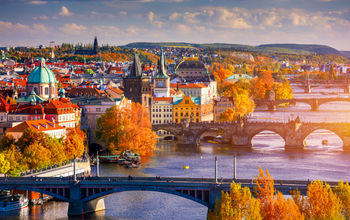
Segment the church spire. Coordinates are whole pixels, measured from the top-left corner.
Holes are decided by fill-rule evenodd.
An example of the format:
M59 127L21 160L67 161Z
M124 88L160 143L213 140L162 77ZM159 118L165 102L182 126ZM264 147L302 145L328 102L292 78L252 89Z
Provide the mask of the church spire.
M130 77L141 77L142 75L142 70L141 65L138 54L136 52L134 58L134 59L130 75Z
M99 51L98 45L97 38L95 35L94 42L94 43L93 51L96 55Z
M156 74L156 78L167 78L169 77L166 72L165 63L165 56L163 50L164 49L161 49L161 53L160 57L158 61L158 73Z

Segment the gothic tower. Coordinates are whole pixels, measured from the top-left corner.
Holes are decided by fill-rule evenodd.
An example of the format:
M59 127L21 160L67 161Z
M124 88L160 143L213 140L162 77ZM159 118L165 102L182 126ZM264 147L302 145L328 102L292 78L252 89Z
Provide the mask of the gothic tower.
M161 54L159 59L158 62L158 69L157 73L154 78L154 96L157 97L170 97L170 77L166 74L165 61L165 57L163 51L164 50L161 50Z
M150 79L148 76L143 76L142 74L142 70L138 54L135 54L130 74L123 78L124 92L125 97L132 101L133 102L137 102L141 104L148 109L149 105L149 100L151 96Z
M97 38L95 35L94 42L93 53L96 54L99 52L98 41L97 43Z

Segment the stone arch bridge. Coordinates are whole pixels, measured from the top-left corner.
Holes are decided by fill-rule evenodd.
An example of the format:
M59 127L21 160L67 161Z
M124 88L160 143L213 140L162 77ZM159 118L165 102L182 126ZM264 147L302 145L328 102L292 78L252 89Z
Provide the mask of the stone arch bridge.
M343 81L345 80L306 80L304 81L291 81L291 86L295 86L304 89L304 93L310 93L312 92L312 88L320 87L331 88L339 88L343 89L344 93L350 93L350 84L349 80Z
M178 141L186 145L192 145L197 146L199 145L201 136L208 132L217 131L223 138L225 143L229 143L234 146L251 147L253 137L263 131L271 131L280 135L285 142L285 149L304 149L304 141L308 135L316 130L323 129L333 132L343 141L343 150L350 150L350 123L343 123L321 122L317 123L309 122L300 122L299 117L298 119L287 122L249 122L245 121L231 122L217 122L183 123L175 124L177 123L167 124L153 125L152 130L164 130L168 131L177 137Z
M296 105L296 103L304 103L308 104L311 108L311 111L318 111L320 105L327 103L334 102L350 102L350 98L340 97L336 97L338 98L307 98L301 99L303 98L293 99L286 99L266 100L267 99L254 100L256 106L267 106L268 110L271 111L275 111L278 105L285 103L288 103L292 105Z

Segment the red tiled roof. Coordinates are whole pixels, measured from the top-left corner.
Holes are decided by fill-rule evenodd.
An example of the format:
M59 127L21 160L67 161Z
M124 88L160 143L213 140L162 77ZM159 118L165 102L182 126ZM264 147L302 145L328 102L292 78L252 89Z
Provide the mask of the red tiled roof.
M26 121L21 123L11 128L6 131L7 133L12 132L25 132L23 131L27 128L31 128L37 131L45 131L54 130L63 129L65 128L56 123L54 123L46 119L40 119L42 120L38 120Z

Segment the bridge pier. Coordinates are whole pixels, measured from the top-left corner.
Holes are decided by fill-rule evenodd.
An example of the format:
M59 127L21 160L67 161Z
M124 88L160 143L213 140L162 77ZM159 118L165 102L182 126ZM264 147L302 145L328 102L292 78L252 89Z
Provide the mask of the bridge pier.
M191 131L186 131L186 133L185 131L182 139L182 143L185 145L195 146L199 146L200 142L199 137L195 137L197 136Z
M214 211L215 205L217 200L220 201L221 197L221 193L223 190L223 188L221 184L214 184L210 186L209 196L208 209L212 211Z
M68 216L77 216L82 215L86 213L90 213L103 210L105 209L104 199L102 198L98 198L87 202L83 202L81 198L82 193L80 188L79 183L72 183L70 189L70 197L68 209Z
M350 85L349 84L345 86L344 89L344 93L350 93Z
M288 135L285 139L285 149L288 150L300 150L304 149L304 145L303 140L299 139L299 138L294 136L294 134L290 134L292 135Z
M304 93L308 93L309 95L312 91L311 92L311 87L312 86L309 85L305 86L304 91Z
M311 105L311 110L314 111L318 111L319 105L318 100L316 99L314 100L312 100Z
M275 104L271 102L268 106L268 111L276 111L276 105Z
M252 146L251 140L248 136L243 134L244 135L234 134L232 137L231 141L231 145L236 146L251 148Z

